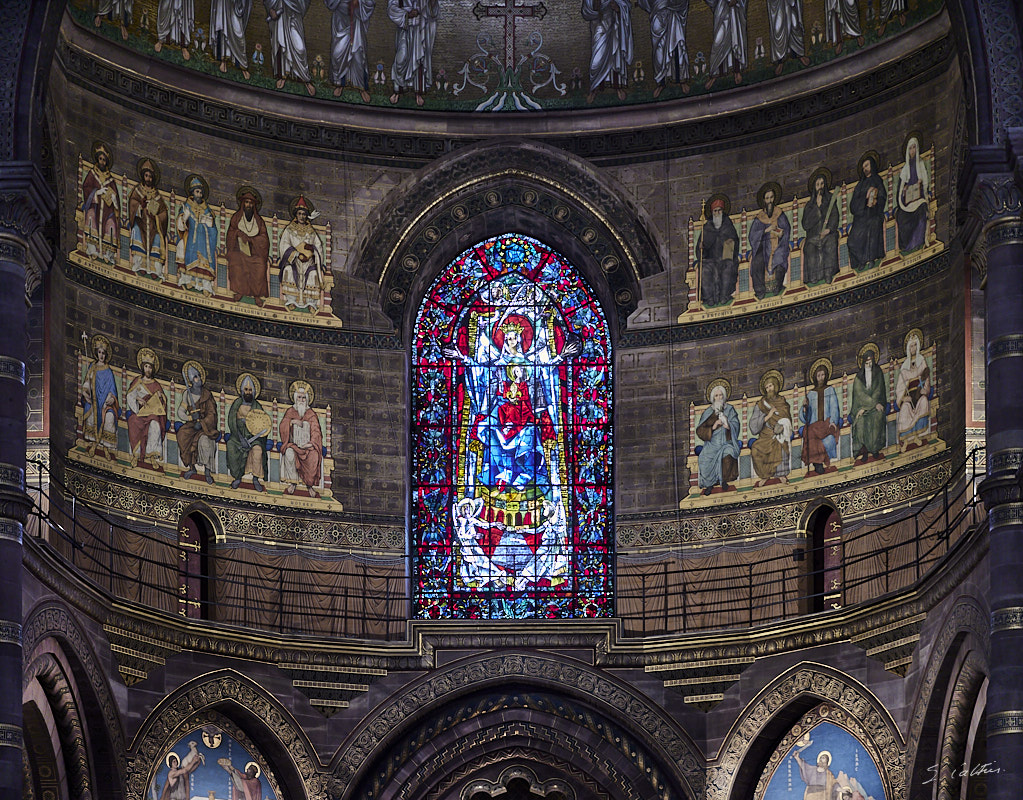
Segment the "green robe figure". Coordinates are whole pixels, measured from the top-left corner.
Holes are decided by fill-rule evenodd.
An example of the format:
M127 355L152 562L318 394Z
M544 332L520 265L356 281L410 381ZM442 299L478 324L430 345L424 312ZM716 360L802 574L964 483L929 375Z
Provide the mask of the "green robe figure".
M230 408L228 416L228 426L230 434L226 449L228 470L233 478L231 485L233 489L238 489L245 474L251 474L253 487L257 491L266 491L260 480L267 476L267 462L266 443L270 428L270 419L258 401L259 381L248 372L238 377L236 385L239 395Z
M860 350L858 361L861 367L854 380L850 407L852 447L855 458L866 460L869 455L877 459L886 444L887 394L885 377L877 363L879 352L875 345L867 344Z

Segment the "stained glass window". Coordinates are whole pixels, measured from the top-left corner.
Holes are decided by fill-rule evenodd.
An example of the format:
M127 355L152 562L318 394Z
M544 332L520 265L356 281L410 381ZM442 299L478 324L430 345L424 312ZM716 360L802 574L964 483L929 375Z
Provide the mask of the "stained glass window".
M413 346L412 533L415 617L468 619L604 617L613 614L611 577L612 571L612 366L608 326L600 306L580 275L563 257L533 238L507 233L483 242L460 254L433 283L418 312Z

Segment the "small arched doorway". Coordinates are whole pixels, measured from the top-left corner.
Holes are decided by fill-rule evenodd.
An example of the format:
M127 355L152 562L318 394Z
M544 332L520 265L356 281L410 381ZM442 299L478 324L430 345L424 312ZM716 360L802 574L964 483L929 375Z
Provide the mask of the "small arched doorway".
M842 572L842 523L841 516L837 509L828 503L822 503L808 516L805 527L808 552L804 562L806 568L801 587L802 613L812 613L840 608L842 604L843 579Z
M206 514L196 510L181 516L178 526L178 614L189 619L214 619L213 608L213 548L216 538L214 526Z

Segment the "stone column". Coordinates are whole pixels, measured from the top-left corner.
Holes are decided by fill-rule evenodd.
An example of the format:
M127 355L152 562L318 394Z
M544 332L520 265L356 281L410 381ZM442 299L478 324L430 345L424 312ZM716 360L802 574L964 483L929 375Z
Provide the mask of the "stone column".
M986 441L987 475L979 488L989 515L990 566L991 650L989 656L990 682L987 694L987 760L999 772L987 775L990 800L1016 800L1020 795L1018 765L1023 764L1023 495L1020 490L1023 471L1023 275L1023 192L1011 171L980 176L974 187L969 210L981 226L975 247L975 256L985 274L986 335Z
M29 243L53 208L53 195L34 166L23 162L0 163L0 688L0 797L22 797L22 757L23 744L21 683L22 669L22 529L31 505L24 488L26 458L26 369L28 308L27 292L39 285L42 265L29 263Z

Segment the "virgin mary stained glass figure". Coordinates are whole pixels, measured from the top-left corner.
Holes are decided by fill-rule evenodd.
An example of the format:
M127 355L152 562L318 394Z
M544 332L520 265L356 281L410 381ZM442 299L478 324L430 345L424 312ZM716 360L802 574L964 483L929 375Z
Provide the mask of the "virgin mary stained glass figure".
M420 310L416 341L417 375L412 405L419 426L414 437L416 475L417 615L462 617L593 616L609 613L609 518L610 392L609 340L603 316L578 274L558 256L529 237L508 235L484 242L462 255L437 281Z

